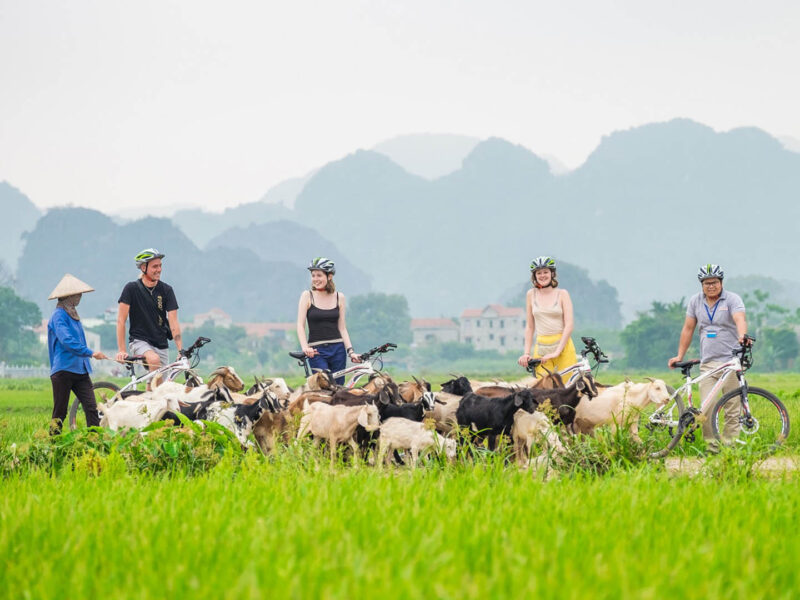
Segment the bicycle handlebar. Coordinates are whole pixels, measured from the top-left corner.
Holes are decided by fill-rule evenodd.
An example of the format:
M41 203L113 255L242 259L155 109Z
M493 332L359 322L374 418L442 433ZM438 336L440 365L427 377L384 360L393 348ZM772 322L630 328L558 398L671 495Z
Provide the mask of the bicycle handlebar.
M179 354L187 358L191 358L193 354L203 346L210 342L210 339L202 336L199 336L192 345L187 348L180 351Z
M375 347L368 351L357 356L363 361L367 360L376 354L380 354L389 352L397 348L397 345L393 343L386 343L380 346Z
M581 356L585 357L590 353L593 357L598 364L605 363L609 363L607 356L600 348L595 339L591 337L581 337L581 341L584 343L585 347L581 352Z

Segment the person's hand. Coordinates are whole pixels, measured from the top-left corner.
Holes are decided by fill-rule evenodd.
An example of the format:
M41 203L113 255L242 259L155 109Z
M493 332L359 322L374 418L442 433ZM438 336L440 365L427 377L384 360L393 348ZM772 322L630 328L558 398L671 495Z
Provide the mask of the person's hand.
M531 358L529 354L525 353L525 354L521 355L518 360L518 364L523 367L527 367L530 359Z
M671 358L668 361L668 366L670 369L674 369L674 363L678 362L680 361L680 357L676 356Z
M559 355L561 353L548 353L550 354L543 355L541 358L542 362L544 362L556 359Z
M124 351L121 351L116 354L116 361L122 363L128 358L128 354Z
M748 337L746 333L745 335L739 338L739 344L748 347L752 346L752 338Z
M311 358L317 355L318 351L315 349L311 347L307 347L303 349L303 351L306 356L306 357Z
M106 360L110 359L103 353L99 351L93 352L92 357L93 358L99 360Z
M349 355L352 363L359 363L363 362L359 355L353 351L351 351Z

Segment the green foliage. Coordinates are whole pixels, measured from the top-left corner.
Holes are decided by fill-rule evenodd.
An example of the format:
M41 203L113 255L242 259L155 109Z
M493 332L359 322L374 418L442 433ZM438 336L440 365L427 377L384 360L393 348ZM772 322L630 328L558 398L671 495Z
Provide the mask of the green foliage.
M755 369L762 371L776 371L790 368L800 352L800 346L794 326L800 325L800 308L794 311L770 301L770 293L756 288L752 293L746 293L742 295L745 305L748 324L748 331L756 337L757 343L754 353L756 358Z
M386 342L393 342L399 345L410 343L412 337L408 304L404 296L397 294L370 293L366 295L356 296L349 300L347 310L347 325L351 340L356 351L363 351Z
M184 418L181 427L173 427L165 421L156 422L139 432L123 431L118 433L98 427L78 429L50 437L45 430L36 431L31 441L17 445L0 444L0 475L8 475L38 468L57 473L67 469L81 469L95 476L105 469L109 461L123 460L127 470L133 473L178 473L192 475L207 471L216 465L226 453L241 454L241 446L231 432L218 424L206 422L204 429Z
M620 336L622 344L625 349L626 363L631 368L664 368L668 359L675 355L681 329L685 320L686 308L683 299L669 303L654 301L650 310L639 313L637 318L625 327ZM691 347L686 356L691 355Z
M34 333L30 328L39 325L42 319L41 312L36 304L22 299L10 287L0 287L0 361L11 363L39 362L41 359L42 347Z

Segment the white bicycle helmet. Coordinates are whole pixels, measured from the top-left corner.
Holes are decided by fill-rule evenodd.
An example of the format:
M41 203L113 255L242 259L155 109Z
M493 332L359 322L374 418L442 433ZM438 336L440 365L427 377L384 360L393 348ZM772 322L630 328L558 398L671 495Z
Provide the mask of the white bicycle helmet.
M555 269L556 265L555 260L548 256L539 256L532 261L530 265L530 270L533 271L544 268Z
M163 258L165 255L154 248L147 248L138 253L135 257L135 262L137 267L147 263L157 258Z
M724 276L724 272L718 264L708 264L700 266L697 276L699 281L704 281L705 279L716 278L723 280Z
M335 265L333 261L325 257L317 257L312 260L310 264L307 268L310 271L316 270L320 270L331 275L335 274Z

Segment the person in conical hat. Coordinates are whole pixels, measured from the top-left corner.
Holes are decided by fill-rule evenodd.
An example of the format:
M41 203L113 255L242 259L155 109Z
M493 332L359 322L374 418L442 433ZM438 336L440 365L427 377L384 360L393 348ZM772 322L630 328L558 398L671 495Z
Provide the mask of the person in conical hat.
M58 299L56 307L48 322L48 349L51 368L51 382L53 393L53 409L50 432L53 436L59 434L68 409L70 393L74 392L81 403L88 426L98 426L100 421L90 376L92 369L89 358L108 359L106 355L99 351L94 351L87 346L84 330L77 311L82 294L94 291L92 287L70 274L66 273L47 299Z

